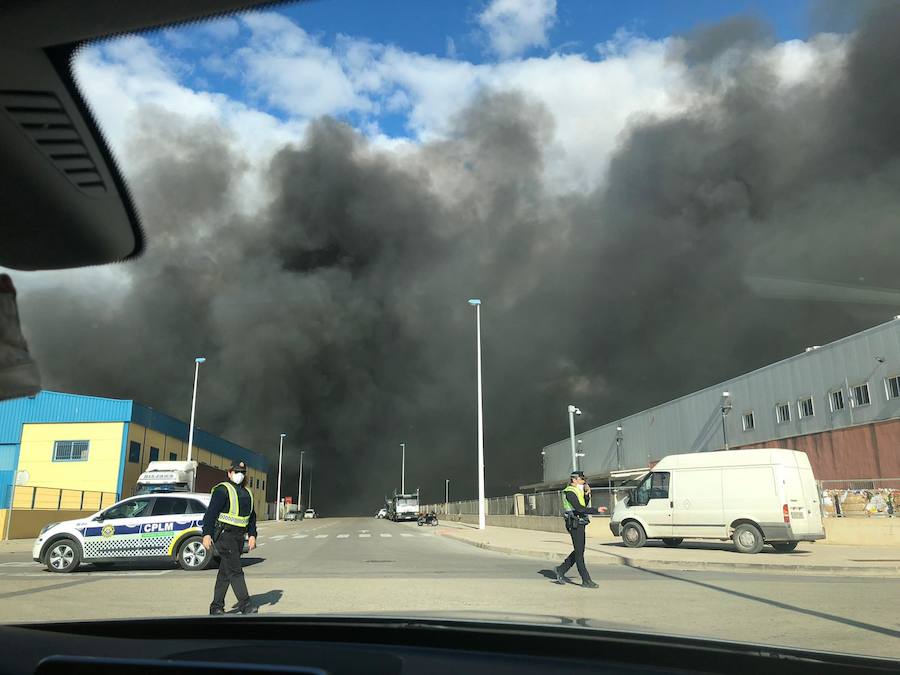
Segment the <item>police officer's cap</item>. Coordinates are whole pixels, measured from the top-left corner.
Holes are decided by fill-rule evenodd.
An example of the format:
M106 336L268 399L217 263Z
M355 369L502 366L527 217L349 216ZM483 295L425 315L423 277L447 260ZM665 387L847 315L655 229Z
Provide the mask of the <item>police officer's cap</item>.
M234 460L231 465L230 470L237 472L245 472L247 467L243 460Z
M585 475L583 471L577 470L579 471L572 471L570 475L571 478L585 478Z

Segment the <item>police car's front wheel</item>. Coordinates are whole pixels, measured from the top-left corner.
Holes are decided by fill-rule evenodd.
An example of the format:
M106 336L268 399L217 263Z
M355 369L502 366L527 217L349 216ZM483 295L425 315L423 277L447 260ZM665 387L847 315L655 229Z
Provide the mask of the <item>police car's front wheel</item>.
M62 539L52 544L48 550L46 556L46 566L49 571L59 573L66 573L74 571L80 565L81 555L78 545L70 539Z
M212 551L208 551L202 546L202 537L191 537L179 548L178 562L182 569L189 571L198 571L206 569L211 564L213 556Z

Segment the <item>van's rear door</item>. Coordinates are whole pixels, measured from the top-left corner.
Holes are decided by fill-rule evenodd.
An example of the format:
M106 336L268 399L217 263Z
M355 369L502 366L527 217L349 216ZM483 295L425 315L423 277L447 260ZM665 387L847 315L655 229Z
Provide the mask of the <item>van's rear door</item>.
M824 535L824 527L822 517L821 499L808 457L803 453L798 452L794 454L797 459L799 481L806 509L805 528L804 533L814 535ZM792 527L796 533L800 531L796 526L794 519L792 517Z

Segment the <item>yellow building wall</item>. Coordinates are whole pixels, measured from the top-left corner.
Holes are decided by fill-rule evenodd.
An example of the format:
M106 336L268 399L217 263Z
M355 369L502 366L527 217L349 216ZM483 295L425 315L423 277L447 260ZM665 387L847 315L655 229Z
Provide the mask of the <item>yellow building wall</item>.
M69 490L85 490L117 493L124 423L84 423L28 424L23 425L18 466L18 471L28 471L27 485L48 488L65 488ZM89 441L88 459L81 461L53 461L54 441Z

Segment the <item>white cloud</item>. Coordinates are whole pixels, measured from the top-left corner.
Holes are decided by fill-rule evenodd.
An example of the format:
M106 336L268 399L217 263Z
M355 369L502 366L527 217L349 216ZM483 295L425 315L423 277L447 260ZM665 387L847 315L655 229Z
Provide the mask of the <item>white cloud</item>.
M492 50L503 59L518 56L528 49L534 47L546 47L548 42L547 34L556 21L556 0L493 0L478 17L479 24L486 33Z
M116 142L127 136L130 110L148 102L190 118L214 118L230 130L252 162L263 162L271 150L283 142L298 141L310 119L323 115L351 115L358 129L382 149L405 150L413 145L446 138L452 132L455 118L482 90L521 91L547 108L555 125L545 152L545 174L556 191L595 189L602 181L622 135L637 119L673 115L698 102L687 69L671 57L674 40L651 40L623 31L595 48L602 58L573 53L481 64L406 51L401 48L338 35L330 47L280 14L264 13L241 17L248 39L239 50L209 53L205 62L227 77L232 77L258 100L285 113L285 120L222 94L198 91L179 83L190 69L141 38L129 38L87 50L78 61L79 80L88 83L88 98L97 108L103 126ZM786 85L800 81L839 59L845 42L836 36L821 36L809 42L795 41L778 44L764 55ZM408 127L411 138L388 138L380 114L401 115Z

